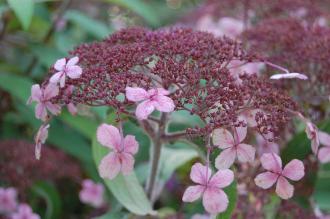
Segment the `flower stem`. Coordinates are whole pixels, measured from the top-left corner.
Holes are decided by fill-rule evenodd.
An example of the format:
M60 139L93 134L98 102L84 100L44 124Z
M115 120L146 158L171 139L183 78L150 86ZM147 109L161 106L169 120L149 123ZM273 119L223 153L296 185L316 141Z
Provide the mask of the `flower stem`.
M162 137L165 132L167 116L164 112L161 117L158 129L158 131L152 140L153 140L154 143L153 148L151 155L150 165L150 173L148 178L146 190L147 196L151 201L152 199L155 186L156 179L158 171L159 162L161 154L161 150L163 142L162 141Z

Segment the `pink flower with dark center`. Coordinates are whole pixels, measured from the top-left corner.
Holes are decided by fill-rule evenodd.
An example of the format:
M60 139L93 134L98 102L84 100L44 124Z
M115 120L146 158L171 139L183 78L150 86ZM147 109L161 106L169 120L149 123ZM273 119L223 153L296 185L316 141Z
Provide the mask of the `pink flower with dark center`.
M330 162L330 135L327 133L320 131L318 133L320 143L326 147L319 148L321 149L318 152L318 159L319 159L321 163L325 163Z
M30 206L26 204L20 204L17 212L11 215L11 219L40 219L40 216L32 212L32 210Z
M206 211L212 214L220 213L226 210L228 205L228 197L222 189L230 185L234 179L234 175L232 171L228 169L226 170L220 170L212 176L211 169L205 166L200 163L195 163L192 167L190 174L190 179L198 185L190 186L184 192L182 200L185 202L193 202L202 197L203 205Z
M219 169L228 169L234 162L237 157L240 162L251 162L254 160L256 149L252 146L247 144L241 143L245 138L247 133L247 127L239 127L234 129L234 137L228 130L221 128L213 130L213 144L224 150L220 154L215 161L215 166Z
M124 138L117 128L111 125L103 124L97 129L97 139L99 143L106 147L113 150L101 160L99 167L100 177L112 179L115 178L120 171L124 174L129 174L133 170L134 164L134 159L133 155L137 153L138 149L138 143L135 139L136 136L128 135Z
M317 128L314 124L310 122L306 122L306 127L305 131L307 135L307 136L311 141L311 147L314 154L317 154L318 148L320 144L319 133L318 129Z
M37 104L35 108L35 117L44 121L47 119L47 110L49 110L52 114L57 115L59 114L61 110L61 106L57 104L53 104L51 101L52 98L57 96L59 93L59 89L56 85L52 84L48 84L45 88L46 89L41 89L39 85L37 84L36 84L32 86L31 91L31 95L27 103L30 104L34 101L38 103Z
M17 205L17 199L16 201L17 195L17 193L15 189L13 188L0 188L0 213L2 213L7 214L12 212L16 209Z
M103 185L99 183L95 183L91 180L89 179L85 179L82 183L82 189L79 194L79 199L80 197L81 202L88 204L89 204L94 207L97 208L101 207L104 203L104 199L103 197L104 193L104 189Z
M268 141L269 138L273 138L273 136L271 132L270 134L263 136L259 134L256 135L257 149L257 153L258 151L259 156L261 156L266 153L274 153L279 154L279 146L277 143Z
M169 95L169 91L166 90L162 88L151 89L147 91L142 88L138 88L126 87L126 96L128 100L136 102L140 102L137 107L135 113L138 119L141 120L147 119L148 116L156 109L161 112L171 112L174 110L175 106L173 100L170 98L166 96Z
M42 145L43 145L48 137L48 128L51 126L48 124L43 124L39 129L35 137L35 156L37 160L39 160L41 156L41 149Z
M79 61L79 58L77 57L73 57L66 62L66 59L64 58L57 60L54 65L55 70L59 71L57 72L50 78L50 82L56 84L59 82L60 83L60 87L64 87L65 85L66 76L72 79L76 79L80 77L82 73L82 69L80 66L76 65Z
M260 158L262 166L268 171L260 174L256 176L255 181L256 185L264 189L268 189L277 182L276 187L276 191L277 195L283 199L288 199L293 196L294 188L288 181L286 178L295 181L297 181L304 177L304 167L303 163L299 160L295 159L291 161L285 166L282 171L282 160L277 154L273 153L266 153Z

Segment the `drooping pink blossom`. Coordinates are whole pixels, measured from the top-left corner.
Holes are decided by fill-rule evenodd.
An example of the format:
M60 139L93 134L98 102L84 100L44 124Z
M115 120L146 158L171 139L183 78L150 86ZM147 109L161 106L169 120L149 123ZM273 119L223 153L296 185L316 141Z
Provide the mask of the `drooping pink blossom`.
M16 189L10 187L8 188L0 188L0 213L8 214L14 211L16 211L15 210L17 206L17 193Z
M44 88L46 89L41 89L39 85L37 84L33 85L31 89L31 95L27 103L30 104L34 101L38 103L37 104L35 108L35 117L44 121L47 119L47 110L51 112L52 114L57 115L59 114L61 110L61 106L57 104L53 104L50 100L54 97L58 95L59 91L59 87L55 85L50 83Z
M318 159L319 159L321 163L326 163L330 162L330 135L327 133L320 131L318 133L320 144L324 145L324 147L320 148L320 150L318 152Z
M40 216L34 213L33 212L31 208L28 204L20 204L18 208L18 211L11 215L11 219L40 219Z
M312 123L308 121L307 123L306 121L306 126L305 131L307 135L307 136L311 141L311 147L314 154L317 154L318 148L320 144L319 136L319 132L316 126Z
M71 102L67 104L67 108L69 112L73 115L76 115L78 111L77 107ZM68 96L72 95L74 88L74 87L75 86L71 85L66 88L68 89L65 89L64 93Z
M99 183L95 183L91 180L89 179L85 179L82 183L82 189L79 193L79 197L81 202L88 204L96 208L97 208L101 207L104 203L104 196L103 198L104 193L104 189L103 185Z
M48 137L48 130L50 126L49 124L42 124L39 129L35 137L35 156L37 160L39 160L41 156L41 148L42 146L45 142Z
M285 79L297 79L306 80L309 78L305 75L300 73L285 73L281 74L275 74L270 77L270 79L276 79L274 80Z
M226 194L222 189L230 185L234 179L234 175L232 171L228 169L226 170L218 170L212 177L212 173L211 169L205 166L200 163L195 163L192 167L190 174L190 179L198 185L190 186L185 190L182 200L185 202L193 202L202 197L203 206L208 213L214 214L222 212L226 210L228 205L228 198Z
M255 181L256 185L264 189L268 189L277 182L276 187L276 191L277 195L283 199L288 199L293 196L294 188L288 181L287 178L291 180L296 181L300 180L304 175L304 167L303 163L299 160L295 159L290 161L282 170L282 160L277 154L273 153L267 153L262 155L260 159L262 165L267 171L256 176Z
M254 160L256 149L252 146L247 144L241 143L245 138L247 133L247 127L238 127L234 129L234 137L228 130L221 128L215 129L213 133L213 144L224 150L220 154L215 161L215 166L219 169L228 169L234 162L237 157L240 162L251 162Z
M171 112L174 110L175 106L173 100L170 98L166 96L169 95L169 91L166 90L162 88L151 89L147 91L142 88L138 88L126 87L126 96L128 100L136 102L140 102L137 107L135 113L138 119L140 120L147 119L148 116L156 109L161 112Z
M106 178L112 179L116 177L120 171L125 174L129 173L133 170L134 164L134 159L133 155L137 153L138 149L138 143L133 135L128 135L124 138L118 129L112 125L102 124L97 130L97 139L99 143L106 147L113 150L101 160L99 167L99 172L101 177Z
M64 58L57 60L54 65L55 70L59 71L57 72L50 78L50 82L56 84L59 82L60 83L60 87L64 87L65 85L66 76L72 79L76 79L80 77L82 73L82 68L76 64L79 62L79 58L77 57L73 57L66 62L66 59Z
M273 134L271 133L267 134L269 135L263 136L259 134L256 135L257 149L257 153L258 151L259 156L261 156L265 153L274 153L279 154L279 146L277 143L273 142L270 142L266 139L273 138Z

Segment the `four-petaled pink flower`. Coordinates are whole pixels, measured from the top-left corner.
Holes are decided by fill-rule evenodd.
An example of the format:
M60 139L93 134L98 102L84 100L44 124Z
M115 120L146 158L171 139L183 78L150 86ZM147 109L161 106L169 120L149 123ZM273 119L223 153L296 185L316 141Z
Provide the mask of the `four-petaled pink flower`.
M17 193L15 189L13 188L0 188L0 213L2 213L7 214L12 212L16 209L17 205L17 199L16 201L17 195Z
M220 170L212 176L211 169L205 166L200 163L195 163L192 167L190 174L190 179L199 185L189 186L184 192L182 200L185 202L193 202L202 197L203 205L206 211L212 214L219 213L225 211L228 205L228 198L222 188L226 187L231 184L234 178L234 175L232 171L228 169L226 170Z
M320 143L326 147L319 148L321 149L318 152L318 159L319 159L321 163L325 163L330 162L330 135L327 133L320 131L318 133Z
M11 219L40 219L40 216L32 212L32 210L30 206L26 204L20 204L17 212L11 215Z
M317 128L314 124L310 122L306 122L306 127L305 131L307 135L307 136L311 141L311 147L314 154L317 154L318 148L320 144L319 135L318 129Z
M238 127L234 129L234 137L228 130L221 128L213 130L213 144L224 150L220 154L215 161L215 166L219 169L228 169L234 162L237 157L240 162L251 162L254 160L256 149L252 146L247 144L241 143L245 138L247 133L247 127Z
M277 154L273 153L266 153L260 158L262 166L268 171L260 174L256 176L255 181L256 185L264 189L268 189L277 182L276 187L276 194L283 199L288 199L293 196L294 188L288 181L286 178L289 178L290 180L297 181L304 177L304 167L303 163L299 160L295 159L291 161L285 166L282 171L282 160Z
M100 177L112 179L116 177L119 172L126 174L130 173L133 169L134 165L134 159L133 155L137 153L138 149L138 143L133 135L128 135L124 138L117 128L111 125L103 124L98 127L97 133L97 140L104 146L109 148L113 150L101 160L99 167Z
M37 103L35 110L35 117L44 121L47 119L47 108L52 114L56 115L59 114L61 110L61 106L57 104L53 104L51 101L52 98L58 95L59 91L59 87L55 85L50 83L44 88L46 89L41 89L39 85L37 84L33 85L31 89L31 95L28 101L28 104L31 104L32 101L38 102Z
M99 183L95 183L91 180L89 179L85 179L82 183L82 189L79 194L79 199L80 197L81 202L88 204L89 204L94 207L97 208L101 207L104 203L104 199L103 197L104 193L104 189L103 185Z
M126 87L126 95L127 99L131 101L138 102L142 101L142 102L138 104L135 114L139 120L147 119L148 116L156 109L161 112L171 112L174 110L175 106L173 100L170 98L166 96L169 95L169 91L166 90L162 88L151 89L147 91L142 88L138 88Z
M59 71L57 72L50 78L50 82L56 84L59 82L60 83L60 87L64 87L65 85L65 81L67 76L72 79L76 79L80 77L82 73L82 69L80 66L76 65L79 61L79 58L77 57L73 57L66 62L66 59L64 58L57 60L54 65L55 70Z
M41 155L41 148L42 146L45 142L48 137L48 128L51 126L48 124L45 124L41 125L35 137L35 156L37 160L39 160Z

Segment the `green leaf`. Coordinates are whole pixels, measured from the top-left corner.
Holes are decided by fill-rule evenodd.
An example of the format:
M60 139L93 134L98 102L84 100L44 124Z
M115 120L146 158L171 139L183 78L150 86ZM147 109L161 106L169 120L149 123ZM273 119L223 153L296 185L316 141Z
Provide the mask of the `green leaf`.
M237 184L236 179L232 184L224 189L224 191L227 195L229 200L229 204L226 211L220 214L218 214L216 218L219 219L230 219L235 209L237 201Z
M46 204L46 209L45 214L43 218L48 219L56 219L60 218L61 212L61 202L60 197L58 192L54 186L48 183L44 182L38 182L32 186L31 191L38 196L45 200Z
M157 12L159 10L156 8L154 8L150 6L151 5L147 3L142 0L104 0L104 1L119 5L119 6L124 7L134 12L143 18L144 18L147 23L153 27L157 27L160 26L161 22Z
M314 192L313 196L317 204L320 208L322 210L326 211L330 211L330 198L329 200L330 195L330 191L329 187L330 183L330 164L324 164L326 165L321 165L317 178Z
M27 30L28 29L31 22L31 19L33 15L34 1L32 0L7 0L8 3L11 8L15 13L20 22L25 30Z
M310 141L307 137L305 132L301 132L301 133L296 134L288 143L281 153L281 157L284 163L286 163L293 159L297 159L302 160L310 153L311 153Z
M79 11L74 10L70 10L66 12L65 17L66 18L70 21L74 23L87 32L98 39L102 39L110 34L112 31L108 26L101 22L87 16L83 13Z
M148 199L134 172L133 172L128 175L119 174L115 179L111 180L105 179L105 183L111 192L120 203L131 212L138 215L143 215L152 214L156 213L152 209L151 204ZM108 149L100 145L97 141L95 136L92 146L94 160L97 166L98 166L102 158L108 153L109 153Z
M188 128L193 128L196 126L200 127L204 127L205 125L203 121L201 120L199 116L195 115L191 115L188 111L184 110L178 110L180 111L176 111L171 114L171 119L169 122L169 128L168 128L170 132L180 131L184 130Z
M124 213L120 212L113 212L112 210L103 215L98 217L93 217L93 219L107 219L122 218L126 218Z

